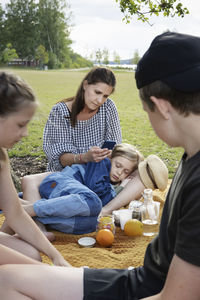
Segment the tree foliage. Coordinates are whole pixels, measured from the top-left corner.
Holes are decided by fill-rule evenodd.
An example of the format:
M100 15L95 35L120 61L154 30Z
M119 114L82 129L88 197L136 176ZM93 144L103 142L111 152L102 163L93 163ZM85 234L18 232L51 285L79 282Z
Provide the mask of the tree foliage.
M116 64L120 64L120 61L121 59L119 55L115 50L113 53L113 60Z
M17 58L18 58L18 54L17 54L15 49L13 47L12 49L12 44L7 44L5 49L3 50L2 55L2 61L5 63L7 63L11 61L12 59Z
M140 59L139 53L138 50L135 50L133 57L131 61L131 63L137 65Z
M188 9L182 6L184 5L178 0L114 0L119 4L121 12L124 13L124 19L128 24L134 15L138 17L136 18L144 22L149 22L149 17L153 15L160 16L158 15L162 14L167 17L169 16L173 17L176 15L182 17L189 13Z
M25 60L39 61L39 65L44 63L48 63L49 68L55 68L73 66L74 59L71 47L72 42L70 38L70 32L71 26L70 22L71 16L70 7L65 0L9 0L4 11L0 3L0 55L5 48L7 44L11 43L22 61ZM79 67L86 63L84 57L81 60L79 56Z
M41 66L44 64L48 63L49 60L49 56L47 52L46 51L45 47L43 45L39 45L36 49L35 58L38 62L40 67Z
M102 55L103 60L103 64L105 64L105 65L109 64L109 51L106 47L105 49L104 47Z
M70 24L69 26L70 18L70 12L67 16L64 12L64 9L66 12L68 7L64 0L39 0L39 11L38 9L39 16L40 39L44 42L42 43L47 51L52 53L56 55L57 59L60 63L65 65L66 58L69 51L69 47L73 41L69 38L70 30Z
M3 11L1 3L0 4L0 51L1 51L5 48L6 42L6 38L5 23L5 12Z
M101 49L98 48L96 52L95 53L96 58L95 59L98 64L100 64L102 59L102 53Z
M7 34L7 43L11 43L16 50L18 54L21 59L28 58L30 59L33 58L35 50L36 49L39 37L38 36L38 26L37 11L37 7L33 0L11 0L7 5L6 18L5 22L5 26Z

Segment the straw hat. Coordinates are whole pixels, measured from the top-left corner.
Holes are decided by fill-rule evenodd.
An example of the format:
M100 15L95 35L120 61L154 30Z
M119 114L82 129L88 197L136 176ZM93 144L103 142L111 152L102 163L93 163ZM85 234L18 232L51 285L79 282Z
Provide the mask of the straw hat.
M165 164L158 156L154 155L149 155L144 161L140 162L138 167L140 178L145 186L147 188L151 188L152 190L157 189L161 190L162 191L166 189L168 181L168 170Z

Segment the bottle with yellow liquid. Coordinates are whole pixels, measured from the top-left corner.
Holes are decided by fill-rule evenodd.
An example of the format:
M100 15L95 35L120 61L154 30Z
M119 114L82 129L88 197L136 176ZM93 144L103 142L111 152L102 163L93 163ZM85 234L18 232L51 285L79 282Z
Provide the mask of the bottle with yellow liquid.
M145 189L143 193L144 202L143 206L141 210L141 214L143 226L143 235L146 236L153 236L157 234L158 232L159 224L158 226L159 214L160 203L158 202L153 201L153 193L152 189Z

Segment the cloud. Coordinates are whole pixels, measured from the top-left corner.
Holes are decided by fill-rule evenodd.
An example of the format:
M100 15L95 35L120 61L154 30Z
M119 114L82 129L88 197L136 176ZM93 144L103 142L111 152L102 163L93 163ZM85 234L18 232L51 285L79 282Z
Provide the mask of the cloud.
M187 1L189 0L182 0L182 3L188 7L191 13L183 18L178 17L170 18L160 16L151 18L152 26L137 20L137 18L133 16L131 23L127 24L122 21L123 15L120 11L119 4L114 1L116 0L71 0L71 8L74 14L75 26L71 33L71 38L75 41L72 46L74 50L84 56L87 56L99 48L102 50L107 47L111 55L115 51L119 54L122 59L131 58L136 48L141 56L146 50L155 36L167 30L177 31L190 34L199 35L200 22L199 19L200 4L199 0Z

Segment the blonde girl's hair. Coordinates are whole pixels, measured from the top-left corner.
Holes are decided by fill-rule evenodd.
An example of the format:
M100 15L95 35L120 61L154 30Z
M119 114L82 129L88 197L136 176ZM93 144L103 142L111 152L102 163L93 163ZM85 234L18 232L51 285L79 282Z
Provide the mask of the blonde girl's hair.
M118 144L113 148L111 156L111 159L115 157L120 156L124 157L131 161L136 163L135 167L133 171L136 170L140 162L144 160L144 156L140 153L140 151L136 149L133 145L126 143L120 143L122 144Z

